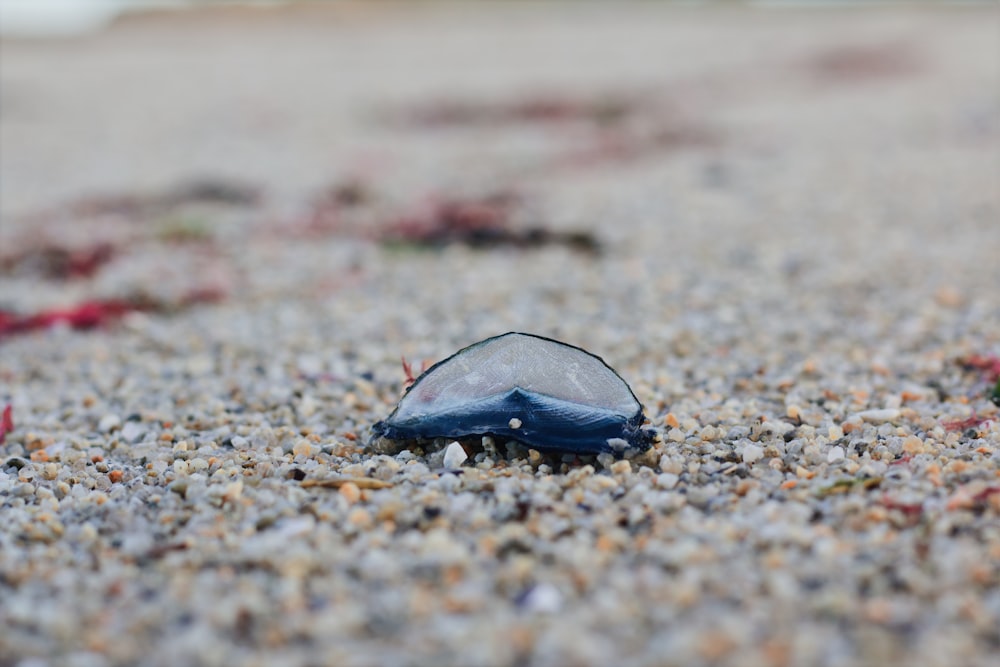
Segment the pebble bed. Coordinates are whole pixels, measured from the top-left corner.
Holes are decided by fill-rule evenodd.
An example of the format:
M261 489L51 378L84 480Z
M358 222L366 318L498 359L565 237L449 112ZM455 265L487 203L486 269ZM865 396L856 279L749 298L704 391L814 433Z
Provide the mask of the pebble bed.
M43 281L23 268L0 279L0 305L20 311L142 292L179 305L175 312L137 312L89 332L60 327L0 339L0 406L11 404L14 428L0 445L0 665L336 665L344 667L442 665L987 666L1000 651L1000 409L989 399L994 380L967 360L1000 355L1000 109L994 8L950 12L909 9L826 13L583 9L568 26L554 11L536 7L437 8L403 21L404 9L332 13L328 33L311 29L317 8L191 26L183 18L132 20L69 44L5 42L2 73L12 97L3 117L4 248L64 237L128 239L128 251L85 280ZM242 179L267 184L262 204L188 207L178 214L205 221L209 243L167 241L126 214L50 213L43 230L24 213L58 205L33 189L36 165L59 154L42 140L28 156L26 141L66 131L65 162L84 165L89 138L70 139L75 106L29 123L30 95L75 96L72 74L56 74L28 89L15 85L66 50L97 72L115 72L121 98L112 119L151 151L164 139L141 133L142 73L122 59L139 52L163 86L178 75L155 64L181 30L191 30L204 58L235 79L196 104L175 89L176 123L191 150L247 143ZM367 450L368 428L394 408L406 380L399 359L437 361L474 341L512 329L552 336L599 354L631 384L660 439L636 458L553 456L490 439L429 443L391 455ZM638 112L633 126L681 116L711 129L712 142L566 166L561 156L590 137L590 122L427 130L380 122L370 107L425 103L455 83L464 95L498 101L544 84L599 91L620 86L662 93L669 101ZM520 223L591 231L602 245L595 255L560 246L423 249L378 242L378 223L430 193L480 194L498 187L526 192ZM379 156L364 174L375 194L339 232L304 234L298 222L318 184L347 179L367 149ZM358 49L372 59L368 75L326 81L310 106L288 91L307 82L296 58L269 60L290 45L330 64ZM235 128L222 122L251 89L238 73L256 61L294 110ZM83 197L115 171L99 158L92 173L55 166L54 191ZM157 168L143 164L122 188L145 190L191 171L178 148ZM314 132L326 121L341 163L303 143L296 168L288 168L301 125ZM228 295L218 303L180 307L181 296L207 282ZM108 100L82 92L83 119ZM637 59L619 50L628 35L649 54ZM709 47L715 37L730 45L740 60ZM199 84L213 80L204 68L184 74ZM517 49L510 50L510 25L524 29ZM534 68L551 43L564 48Z

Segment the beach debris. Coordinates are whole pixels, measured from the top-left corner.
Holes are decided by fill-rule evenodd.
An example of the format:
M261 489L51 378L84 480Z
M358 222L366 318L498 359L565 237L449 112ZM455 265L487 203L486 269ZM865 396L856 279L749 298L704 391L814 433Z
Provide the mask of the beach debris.
M654 435L641 427L645 420L642 406L625 381L602 359L578 347L533 334L510 332L472 344L422 373L408 389L389 418L373 425L373 440L412 441L439 438L461 439L489 435L522 443L540 451L585 454L611 453L620 456L648 449Z
M846 45L823 51L807 61L806 68L816 77L827 82L840 82L871 81L892 78L912 74L919 70L920 64L918 54L911 44L898 42L863 45Z
M118 251L114 244L106 241L100 241L89 245L75 247L55 242L41 244L11 253L0 251L0 272L7 274L34 274L50 280L69 280L92 277L106 264L112 260Z
M47 309L31 314L22 314L0 310L0 341L6 336L46 329L61 324L75 330L87 330L108 324L134 312L167 312L195 304L219 302L225 296L223 292L215 288L207 287L191 291L175 302L168 302L138 295L130 298L88 300L71 307Z
M476 198L435 198L429 205L399 217L387 227L381 235L382 242L386 245L437 248L455 244L463 244L476 249L486 249L503 246L530 248L553 245L561 245L572 250L595 254L600 251L600 242L590 232L582 230L553 230L539 226L514 226L515 211L520 205L520 198L510 192L499 192Z
M7 434L13 431L15 427L13 422L12 409L12 405L7 403L0 416L0 444L4 443Z
M990 418L978 415L974 409L969 417L962 419L946 420L942 421L942 426L948 431L964 431L971 428L976 428L985 423L989 422Z
M638 96L609 92L588 97L551 93L531 95L505 100L444 99L398 114L401 121L420 127L453 128L460 127L503 126L540 124L544 125L589 123L599 125L608 125L621 122L636 114L645 101Z
M973 355L959 360L960 364L967 369L980 371L986 381L991 383L1000 380L1000 357L993 355Z

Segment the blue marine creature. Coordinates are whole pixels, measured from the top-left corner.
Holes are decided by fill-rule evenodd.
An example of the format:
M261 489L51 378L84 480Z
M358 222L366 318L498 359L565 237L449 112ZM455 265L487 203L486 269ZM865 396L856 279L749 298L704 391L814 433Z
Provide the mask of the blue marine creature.
M654 435L641 427L645 420L643 408L626 382L602 359L578 347L532 334L512 332L474 343L428 369L413 382L387 420L373 425L374 441L383 438L394 442L444 438L460 439L488 434L505 440L515 440L540 451L582 454L612 453L619 456L648 449Z

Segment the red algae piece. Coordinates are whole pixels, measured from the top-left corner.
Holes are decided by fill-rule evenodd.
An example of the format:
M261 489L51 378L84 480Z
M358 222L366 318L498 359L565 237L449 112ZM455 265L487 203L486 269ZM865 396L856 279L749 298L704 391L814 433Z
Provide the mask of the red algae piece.
M12 404L7 404L0 416L0 445L4 442L7 434L13 431L15 427L13 422L12 411Z
M6 311L0 311L0 341L5 336L46 329L59 324L64 324L75 330L84 330L96 328L114 321L132 312L165 312L192 305L204 303L214 303L223 299L226 294L215 286L192 291L175 303L167 303L140 298L126 299L89 300L69 308L44 310L31 315L20 315Z
M1000 378L1000 357L993 355L972 355L959 361L960 364L967 368L981 371L984 375L985 380L990 383L997 382Z
M950 420L942 421L944 428L949 431L963 431L970 428L974 428L990 421L990 418L978 416L974 410L972 415L965 419Z

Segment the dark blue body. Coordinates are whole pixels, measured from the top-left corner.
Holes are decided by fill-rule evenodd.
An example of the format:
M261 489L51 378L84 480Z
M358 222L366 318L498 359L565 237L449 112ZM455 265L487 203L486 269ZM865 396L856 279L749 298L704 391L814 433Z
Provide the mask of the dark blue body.
M506 393L471 402L449 412L412 418L404 422L394 421L394 415L372 427L375 435L393 440L429 439L438 437L461 438L472 436L493 435L505 440L516 440L538 450L581 454L622 453L622 447L609 444L608 440L623 440L632 448L645 449L651 441L651 434L640 429L643 419L641 407L635 415L625 417L612 411L586 406L515 388ZM510 422L513 417L521 422L520 428L511 428Z

